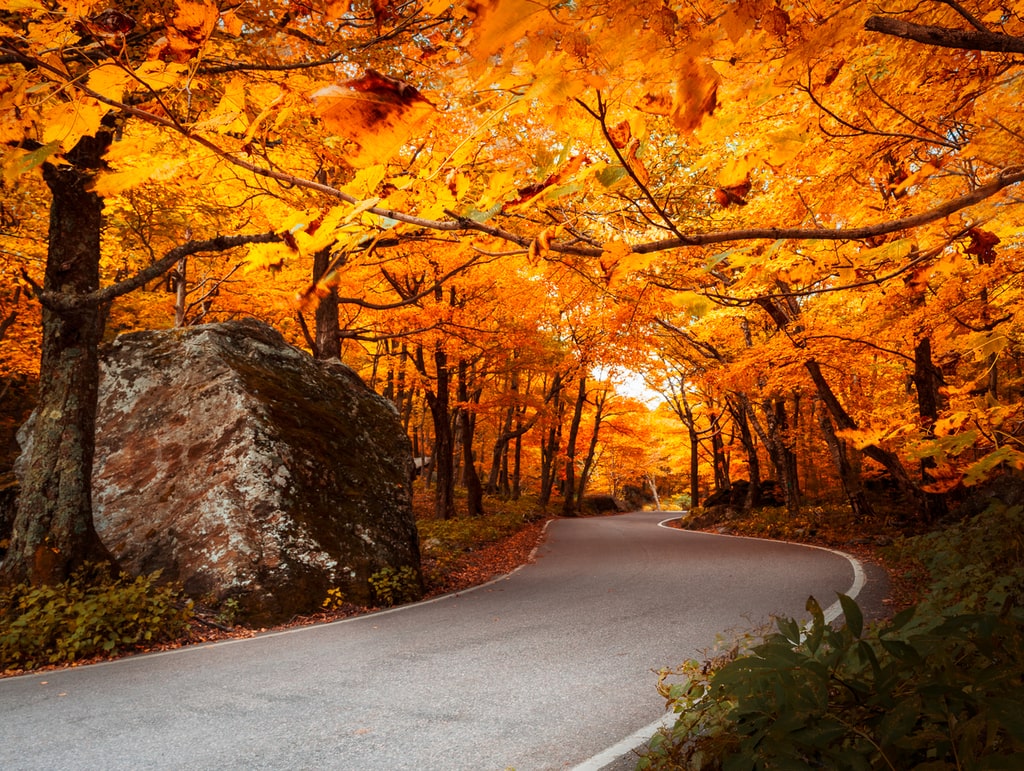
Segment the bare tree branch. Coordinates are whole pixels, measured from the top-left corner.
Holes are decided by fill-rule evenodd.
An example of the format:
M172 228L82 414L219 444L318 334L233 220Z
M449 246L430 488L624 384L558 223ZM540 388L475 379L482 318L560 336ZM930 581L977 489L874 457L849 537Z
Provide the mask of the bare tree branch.
M273 243L282 240L278 234L272 232L252 235L219 236L211 239L187 242L172 249L161 259L130 278L87 294L73 295L48 290L36 292L41 304L58 313L71 311L82 308L102 305L139 288L170 270L178 261L187 256L202 252L213 252L224 251L238 246L259 243Z
M870 16L865 23L865 30L872 31L928 45L955 49L1024 54L1024 39L982 30L962 30L922 25L890 17L880 16Z

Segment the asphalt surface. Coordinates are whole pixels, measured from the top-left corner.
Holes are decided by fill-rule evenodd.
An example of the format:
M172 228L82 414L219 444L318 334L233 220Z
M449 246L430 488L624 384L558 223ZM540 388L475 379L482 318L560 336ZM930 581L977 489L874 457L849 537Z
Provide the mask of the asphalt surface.
M863 575L847 557L821 549L659 528L665 513L637 513L612 517L554 521L534 563L484 587L421 604L334 623L83 667L0 680L0 769L234 769L471 770L596 769L609 764L607 749L664 716L664 704L655 691L658 670L701 655L723 631L744 629L777 613L801 617L809 593L825 606L862 584Z

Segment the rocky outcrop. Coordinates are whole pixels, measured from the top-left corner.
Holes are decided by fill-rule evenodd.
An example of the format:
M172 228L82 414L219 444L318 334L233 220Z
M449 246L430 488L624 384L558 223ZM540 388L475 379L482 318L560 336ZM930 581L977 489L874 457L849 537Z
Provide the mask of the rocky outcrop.
M270 624L319 609L329 589L340 588L347 600L368 604L372 599L369 577L386 566L419 568L418 538L411 508L412 452L393 406L339 362L318 363L267 326L252 320L173 330L121 335L103 355L93 487L94 516L98 533L125 569L138 574L160 569L166 577L182 582L190 595L221 601L233 597L247 620Z

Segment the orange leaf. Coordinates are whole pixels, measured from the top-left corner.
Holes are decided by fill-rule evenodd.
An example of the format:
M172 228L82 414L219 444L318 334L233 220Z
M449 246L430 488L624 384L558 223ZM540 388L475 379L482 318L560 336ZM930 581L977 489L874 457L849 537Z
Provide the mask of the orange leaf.
M311 94L317 113L329 128L358 145L358 150L347 158L351 166L364 167L389 161L433 111L433 105L412 85L380 74L373 70L369 70L360 78L323 88Z

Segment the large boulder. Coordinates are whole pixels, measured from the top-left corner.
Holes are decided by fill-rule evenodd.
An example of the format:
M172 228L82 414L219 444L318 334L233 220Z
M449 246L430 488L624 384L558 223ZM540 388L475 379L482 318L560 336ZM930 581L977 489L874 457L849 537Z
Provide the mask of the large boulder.
M235 599L245 619L268 624L317 610L331 588L340 588L347 600L369 605L373 594L367 579L383 567L420 569L418 539L411 504L412 450L393 405L367 387L353 371L338 362L322 363L286 343L276 331L256 321L236 321L177 330L134 333L118 337L103 355L93 485L96 530L126 570L139 574L161 569L165 577L182 582L189 594L215 601Z

